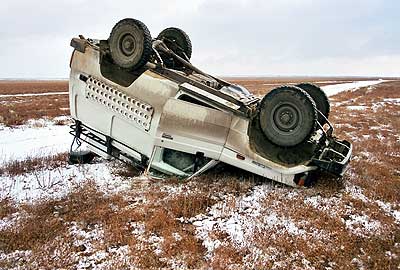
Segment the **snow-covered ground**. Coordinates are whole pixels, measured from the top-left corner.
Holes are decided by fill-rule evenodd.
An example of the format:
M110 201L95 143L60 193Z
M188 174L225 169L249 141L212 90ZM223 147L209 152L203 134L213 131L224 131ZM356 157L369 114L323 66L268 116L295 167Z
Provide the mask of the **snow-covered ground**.
M15 176L10 176L6 175L0 176L0 199L11 198L15 201L21 203L30 203L41 200L62 198L72 190L78 187L89 180L95 182L97 187L103 192L108 194L129 189L132 183L126 179L120 177L112 173L112 169L115 162L101 160L101 162L92 164L72 165L66 165L53 169L46 169Z
M358 200L377 207L387 216L392 218L400 227L400 213L396 205L367 197L359 187L350 184L346 185L342 194L336 194L331 197L324 197L319 194L312 194L304 198L303 191L276 187L273 183L269 182L262 185L256 185L248 192L236 197L232 194L222 195L218 202L208 208L205 212L190 218L179 217L180 222L193 225L196 236L206 249L206 259L212 260L216 250L230 242L238 249L246 248L250 251L243 259L245 269L257 268L251 263L256 260L270 260L280 256L282 261L274 262L273 269L292 268L284 262L292 256L303 258L303 253L280 254L274 249L261 250L252 243L255 237L267 231L274 231L274 237L285 234L307 240L323 241L331 237L327 231L310 227L308 221L298 222L288 214L276 210L276 205L264 206L265 200L282 192L287 200L302 202L308 207L330 217L337 218L347 231L361 239L382 234L386 226L373 216L357 212L355 206L348 202L352 200ZM143 176L128 178L117 175L112 171L121 164L115 162L99 159L92 164L82 165L64 165L54 169L45 169L14 176L0 175L0 199L10 198L19 203L30 203L40 200L60 198L87 181L93 181L100 190L107 194L130 191L133 185L149 180ZM48 120L35 120L26 125L15 128L0 126L0 164L14 160L23 160L29 157L42 156L68 151L72 139L68 126L59 126ZM104 238L104 230L99 224L90 229L81 228L79 224L72 223L69 230L76 246L86 245L87 251L85 256L81 255L75 269L106 269L111 266L104 259L114 252L124 259L130 252L128 246L111 247L111 251L97 250L93 243ZM383 81L361 81L327 86L322 88L330 96L340 92L378 84ZM144 225L139 223L133 227L132 233L142 240L157 246L156 254L162 254L161 244L164 237L152 235L149 239L144 236ZM18 212L0 220L0 230L16 224L22 214ZM17 251L6 255L0 249L0 260L13 260L13 256L24 259L30 256L29 251ZM172 196L189 191L183 189L169 188L167 185L163 190ZM300 268L315 269L307 266L311 263L305 257ZM216 236L216 231L226 234L228 240L222 240ZM363 110L364 106L354 105L347 108L354 111ZM399 104L399 99L388 99L384 101ZM354 257L355 262L363 263L358 257ZM336 268L330 264L326 269ZM351 199L346 202L342 199L346 197ZM176 265L175 269L185 269ZM174 234L178 240L180 234Z
M69 133L69 126L55 125L52 121L42 120L33 120L26 125L20 126L14 128L6 127L0 125L0 164L13 160L22 160L28 157L43 156L68 151L70 145L72 141L72 137Z

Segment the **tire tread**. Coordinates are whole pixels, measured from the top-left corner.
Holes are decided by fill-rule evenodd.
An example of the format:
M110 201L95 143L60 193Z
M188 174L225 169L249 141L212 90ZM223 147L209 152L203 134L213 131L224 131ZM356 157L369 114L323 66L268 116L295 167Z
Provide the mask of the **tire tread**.
M138 69L142 67L148 62L153 51L152 50L152 40L150 32L146 25L142 22L138 20L130 18L126 18L121 20L117 23L113 27L109 37L109 42L116 34L116 33L120 27L122 27L126 25L132 26L136 26L143 31L144 36L143 39L144 44L143 45L143 50L142 55L140 59L137 63L130 67L125 67L121 66L124 68L128 68L132 70ZM113 50L112 46L110 46L111 56L116 64L119 64L113 56Z
M300 144L309 139L315 130L317 126L317 116L316 105L314 101L308 93L299 87L283 85L274 89L266 95L265 95L260 104L258 113L261 114L261 112L268 103L275 99L278 94L282 93L282 91L291 91L302 98L307 100L306 102L310 103L312 107L312 113L313 123L311 126L310 131L304 139L300 142L294 144L284 145L279 144L275 141L273 139L269 138L265 131L269 127L266 127L262 120L262 118L260 115L260 124L264 134L268 140L275 144L282 146L286 146L291 147Z

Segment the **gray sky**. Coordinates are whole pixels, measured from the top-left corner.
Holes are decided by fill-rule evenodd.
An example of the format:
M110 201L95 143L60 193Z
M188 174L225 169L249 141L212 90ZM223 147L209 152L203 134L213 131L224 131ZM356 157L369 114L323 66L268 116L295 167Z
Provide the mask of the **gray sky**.
M210 73L220 75L348 75L400 76L400 0L332 0L328 1L298 0L215 0L211 1L199 0L122 1L50 0L33 1L11 0L2 0L0 7L0 78L66 78L69 74L69 60L72 49L69 45L70 39L80 34L93 38L106 39L115 23L121 19L128 17L139 19L145 23L154 37L164 28L172 26L178 27L187 32L193 43L192 63Z

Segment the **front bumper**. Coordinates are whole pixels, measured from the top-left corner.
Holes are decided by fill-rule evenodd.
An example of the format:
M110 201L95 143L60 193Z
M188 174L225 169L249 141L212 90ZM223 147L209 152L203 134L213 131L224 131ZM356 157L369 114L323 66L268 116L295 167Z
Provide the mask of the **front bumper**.
M340 141L332 137L327 139L327 145L322 149L321 153L318 158L313 158L310 165L314 165L318 167L322 171L330 173L336 176L343 176L344 173L351 158L352 154L352 144L345 140Z

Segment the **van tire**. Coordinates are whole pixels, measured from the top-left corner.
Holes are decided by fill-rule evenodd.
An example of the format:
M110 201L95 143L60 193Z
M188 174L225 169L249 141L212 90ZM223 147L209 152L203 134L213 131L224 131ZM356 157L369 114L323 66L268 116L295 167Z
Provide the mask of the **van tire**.
M113 27L108 40L111 58L120 67L132 70L138 69L144 66L149 60L152 53L152 39L149 31L145 24L138 20L127 18L120 21Z
M298 87L288 86L283 86L275 89L265 95L260 104L259 110L260 118L260 125L263 132L267 139L278 146L287 147L293 147L307 140L315 130L316 126L317 116L316 107L315 103L307 93Z

